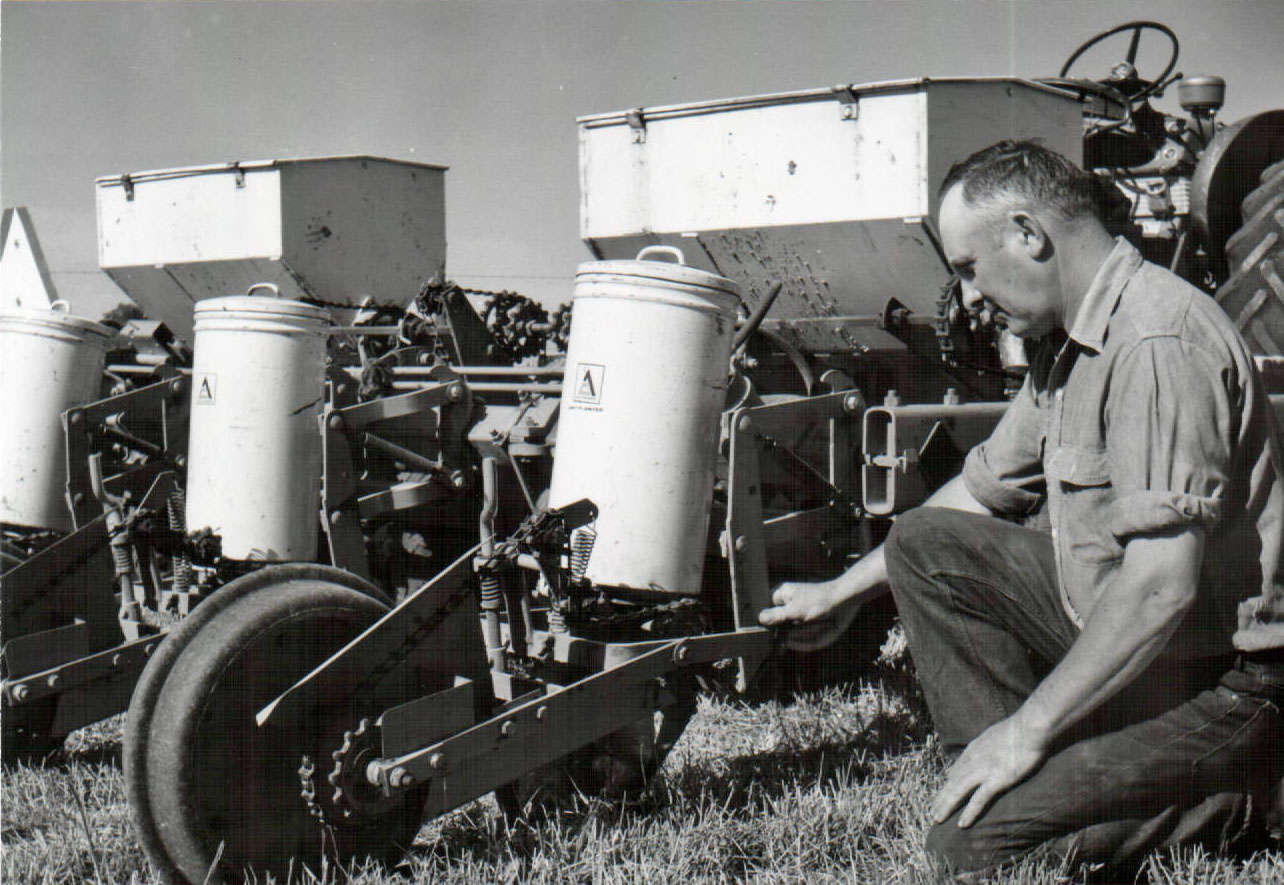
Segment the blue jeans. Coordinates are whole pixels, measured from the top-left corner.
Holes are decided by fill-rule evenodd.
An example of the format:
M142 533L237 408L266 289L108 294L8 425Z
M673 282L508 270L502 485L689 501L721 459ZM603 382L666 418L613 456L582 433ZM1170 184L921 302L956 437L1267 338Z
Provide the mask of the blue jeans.
M959 829L956 816L932 828L927 851L957 872L987 870L1038 850L1118 869L1134 867L1154 848L1196 843L1218 852L1245 845L1260 832L1262 813L1280 776L1281 706L1284 702L1284 667L1228 656L1175 663L1163 657L1100 709L1060 738L1039 771L999 797L969 829ZM1061 607L1050 535L990 517L926 506L900 516L885 546L891 586L936 730L949 759L990 725L1013 714L1075 640L1079 632Z

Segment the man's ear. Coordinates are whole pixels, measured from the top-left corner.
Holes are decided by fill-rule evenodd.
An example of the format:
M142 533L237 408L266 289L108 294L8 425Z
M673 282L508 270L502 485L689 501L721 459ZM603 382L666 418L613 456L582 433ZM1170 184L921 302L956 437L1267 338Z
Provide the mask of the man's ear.
M1020 239L1021 246L1033 259L1042 261L1051 255L1051 243L1046 230L1037 218L1027 212L1018 210L1009 213L1008 220L1014 229L1013 234Z

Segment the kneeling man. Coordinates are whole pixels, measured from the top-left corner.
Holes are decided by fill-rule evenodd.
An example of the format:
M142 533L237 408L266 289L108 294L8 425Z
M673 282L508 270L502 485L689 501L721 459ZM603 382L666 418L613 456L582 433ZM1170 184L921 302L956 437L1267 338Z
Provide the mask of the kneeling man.
M1023 387L990 438L970 452L962 472L919 509L901 515L885 543L834 582L779 586L761 622L789 627L794 646L819 647L841 635L861 604L889 580L942 747L953 765L935 802L928 851L957 871L984 871L1039 849L1105 864L1136 864L1152 848L1197 842L1224 851L1258 831L1280 775L1284 689L1284 474L1269 401L1245 343L1214 300L1110 236L1097 213L1093 176L1033 142L1003 142L954 165L942 186L939 226L946 257L961 278L965 304L1026 340L1031 366ZM1050 532L1020 524L1039 511L1047 514Z

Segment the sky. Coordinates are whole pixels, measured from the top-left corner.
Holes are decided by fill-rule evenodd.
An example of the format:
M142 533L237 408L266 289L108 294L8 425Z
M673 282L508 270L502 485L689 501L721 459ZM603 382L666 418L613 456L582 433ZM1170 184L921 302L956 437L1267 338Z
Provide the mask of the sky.
M106 175L241 160L365 154L445 165L448 276L468 287L515 290L552 304L570 299L576 265L592 258L578 238L579 181L576 117L630 108L922 76L1054 76L1069 53L1084 39L1126 20L1155 19L1170 25L1181 39L1181 72L1221 74L1228 82L1224 121L1284 104L1284 3L1277 0L957 0L470 0L301 0L180 2L4 0L0 4L0 205L28 207L57 288L78 313L95 317L125 297L98 268L94 178ZM1126 44L1086 59L1083 74L1101 77ZM1143 45L1142 74L1159 62ZM1156 104L1176 112L1176 89Z

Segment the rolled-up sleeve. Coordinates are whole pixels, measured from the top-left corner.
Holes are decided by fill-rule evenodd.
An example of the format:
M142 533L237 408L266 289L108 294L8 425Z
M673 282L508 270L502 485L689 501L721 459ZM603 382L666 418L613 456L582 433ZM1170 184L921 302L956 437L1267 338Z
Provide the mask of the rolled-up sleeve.
M965 460L963 471L964 483L972 496L996 514L1016 517L1029 515L1039 508L1046 488L1042 459L1043 418L1037 405L1029 378L1025 383L989 438L972 449Z
M1134 536L1160 533L1193 524L1211 528L1220 522L1236 433L1233 404L1236 380L1233 372L1206 350L1177 336L1159 336L1141 340L1120 362L1114 373L1107 408L1107 443L1116 495L1110 511L1110 530L1122 543Z

